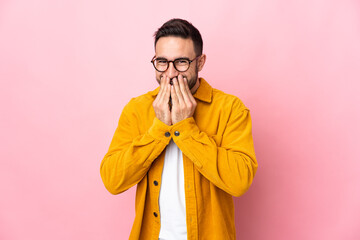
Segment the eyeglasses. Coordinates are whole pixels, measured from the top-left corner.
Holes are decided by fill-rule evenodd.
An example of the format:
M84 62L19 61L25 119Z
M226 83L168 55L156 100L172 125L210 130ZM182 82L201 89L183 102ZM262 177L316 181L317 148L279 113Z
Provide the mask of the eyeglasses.
M192 60L191 60L187 58L178 58L172 61L168 61L167 59L163 58L155 58L155 55L151 61L155 69L160 72L165 72L169 67L169 63L172 62L175 69L179 72L184 72L188 70L190 66L191 63L201 56L202 55L198 56Z

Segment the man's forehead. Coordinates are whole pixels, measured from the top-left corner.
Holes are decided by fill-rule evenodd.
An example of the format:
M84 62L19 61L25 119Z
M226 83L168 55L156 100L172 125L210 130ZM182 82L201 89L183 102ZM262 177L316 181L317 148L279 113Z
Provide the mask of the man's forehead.
M190 37L186 39L179 37L172 36L168 36L166 37L161 37L157 42L155 48L155 54L157 57L172 58L190 57L195 56L195 54L193 42Z

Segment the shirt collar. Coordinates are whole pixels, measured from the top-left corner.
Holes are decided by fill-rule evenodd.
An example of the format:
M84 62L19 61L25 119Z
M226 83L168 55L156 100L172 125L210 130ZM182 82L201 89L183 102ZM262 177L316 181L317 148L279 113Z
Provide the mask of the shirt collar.
M193 95L196 99L209 103L212 101L212 87L202 78L200 78L199 81L200 81L200 85L194 95ZM158 94L160 87L159 87L154 90L149 92L150 94L151 95L155 97Z

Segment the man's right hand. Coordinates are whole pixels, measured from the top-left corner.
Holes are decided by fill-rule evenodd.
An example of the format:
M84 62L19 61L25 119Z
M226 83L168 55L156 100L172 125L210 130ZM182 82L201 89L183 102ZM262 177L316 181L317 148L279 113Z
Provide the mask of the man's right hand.
M158 94L153 103L153 107L155 112L156 117L161 121L169 126L172 125L171 118L171 113L169 108L170 90L171 85L170 84L170 78L168 77L162 77L160 81L160 89Z

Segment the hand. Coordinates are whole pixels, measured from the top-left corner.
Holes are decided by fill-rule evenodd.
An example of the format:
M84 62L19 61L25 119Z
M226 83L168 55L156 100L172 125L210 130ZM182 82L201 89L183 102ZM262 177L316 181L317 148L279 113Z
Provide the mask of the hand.
M153 103L153 107L155 112L156 117L161 121L169 126L172 125L171 118L171 113L169 108L170 88L170 78L168 77L162 77L160 81L160 89L158 94Z
M192 117L196 108L197 104L189 88L187 79L185 78L181 75L177 76L179 77L173 79L173 84L171 87L172 108L171 113L171 120L172 124L174 124L183 120L187 118Z

